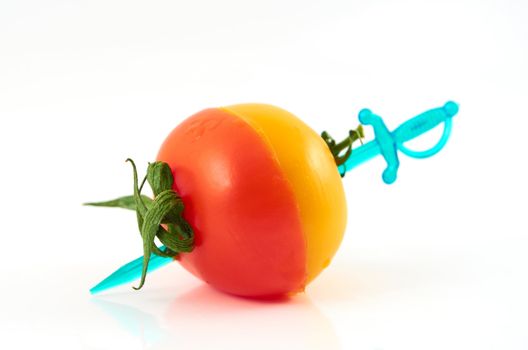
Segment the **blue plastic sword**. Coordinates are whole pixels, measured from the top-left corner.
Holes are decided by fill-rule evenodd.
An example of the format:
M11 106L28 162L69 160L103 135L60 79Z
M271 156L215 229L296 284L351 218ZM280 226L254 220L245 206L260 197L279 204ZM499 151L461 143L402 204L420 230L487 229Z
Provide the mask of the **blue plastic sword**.
M405 122L391 132L387 128L381 117L377 116L368 109L364 109L359 112L359 122L364 125L370 125L374 128L375 139L355 149L345 163L338 166L338 170L343 174L378 155L382 155L387 163L387 167L382 174L383 181L387 184L391 184L396 180L399 163L397 151L414 158L424 158L432 156L440 151L445 145L450 135L452 127L452 117L456 115L459 108L455 102L449 101L441 107L429 110ZM118 269L91 289L90 293L95 294L136 280L141 277L143 264L143 255ZM423 134L437 126L444 122L443 134L437 144L425 151L413 151L404 146L404 143ZM151 253L151 257L147 272L151 272L175 260L170 257L162 257Z

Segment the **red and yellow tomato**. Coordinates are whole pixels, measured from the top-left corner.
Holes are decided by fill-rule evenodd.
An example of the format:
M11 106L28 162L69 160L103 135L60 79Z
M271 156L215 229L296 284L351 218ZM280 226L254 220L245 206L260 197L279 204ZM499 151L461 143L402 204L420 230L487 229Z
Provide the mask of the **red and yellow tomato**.
M291 113L271 105L255 104L242 104L219 108L206 109L188 118L171 132L162 145L157 158L169 164L174 174L174 189L181 196L185 206L184 217L195 230L195 249L190 253L179 254L178 260L190 272L218 289L235 295L259 297L292 294L303 290L330 262L341 242L346 224L346 202L341 180L333 157L327 145L319 135Z

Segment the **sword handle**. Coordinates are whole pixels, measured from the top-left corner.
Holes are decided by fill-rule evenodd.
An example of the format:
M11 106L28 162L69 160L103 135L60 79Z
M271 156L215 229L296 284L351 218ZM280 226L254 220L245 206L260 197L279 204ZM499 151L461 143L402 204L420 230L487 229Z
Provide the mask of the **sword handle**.
M383 171L382 178L386 184L391 184L396 180L399 163L397 152L399 150L407 156L415 158L424 158L429 157L439 152L445 145L450 135L452 124L452 117L457 114L459 108L456 103L449 101L442 107L429 110L407 121L402 124L392 132L389 131L381 117L377 116L368 109L361 110L359 114L359 122L366 125L372 125L375 135L375 140L379 147L381 153L387 163L387 168ZM427 150L421 151L410 150L402 144L434 128L442 122L445 124L443 133L437 144Z

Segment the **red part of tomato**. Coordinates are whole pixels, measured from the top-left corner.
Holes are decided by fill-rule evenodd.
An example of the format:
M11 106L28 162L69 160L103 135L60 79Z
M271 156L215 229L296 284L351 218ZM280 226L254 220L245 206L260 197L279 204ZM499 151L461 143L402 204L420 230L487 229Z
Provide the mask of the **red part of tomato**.
M233 294L244 296L272 296L298 292L304 288L306 277L306 246L295 198L292 190L276 159L259 134L242 119L220 109L206 109L188 118L171 132L160 149L157 159L168 163L173 171L175 181L174 188L181 196L185 206L184 217L194 229L196 242L193 252L180 255L179 260L186 269L218 289Z

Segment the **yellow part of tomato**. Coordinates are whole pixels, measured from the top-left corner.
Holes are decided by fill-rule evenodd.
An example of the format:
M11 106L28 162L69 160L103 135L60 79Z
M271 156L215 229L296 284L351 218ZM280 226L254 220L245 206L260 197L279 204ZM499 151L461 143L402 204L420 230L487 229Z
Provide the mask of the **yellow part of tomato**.
M295 196L306 244L306 280L305 285L314 279L323 269L329 265L342 240L346 225L347 214L346 201L341 178L339 174L333 157L326 144L320 136L299 119L292 114L275 106L263 104L240 104L221 108L241 118L254 128L268 145L290 184Z

